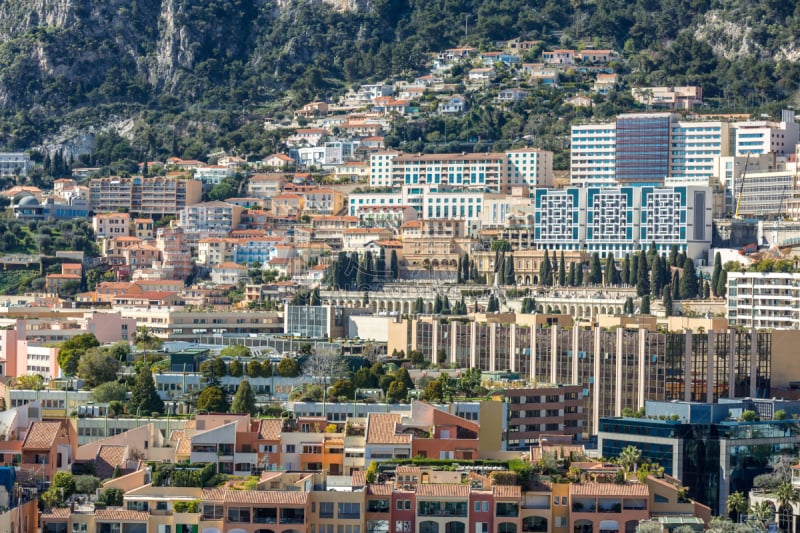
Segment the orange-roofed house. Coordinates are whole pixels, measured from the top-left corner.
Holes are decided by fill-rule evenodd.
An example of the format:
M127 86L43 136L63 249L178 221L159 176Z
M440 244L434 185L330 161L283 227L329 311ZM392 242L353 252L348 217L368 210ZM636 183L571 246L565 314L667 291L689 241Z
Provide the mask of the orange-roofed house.
M401 420L401 415L394 413L370 413L367 418L366 431L364 463L365 468L369 466L373 460L404 459L411 458L411 442L412 436L408 434L397 433L397 427Z
M649 519L649 485L641 483L625 483L621 484L613 483L585 482L583 483L570 483L569 488L569 531L594 531L615 530L620 531L633 530L640 521Z
M291 166L295 166L295 161L290 156L283 154L278 153L265 157L263 160L264 165L268 167L272 167L278 169L285 169Z
M294 193L283 193L272 197L272 210L275 215L279 217L287 217L298 218L303 210L304 208L304 201L302 196Z
M154 222L152 218L135 218L132 223L132 234L142 240L152 240L155 236L154 227Z
M229 261L222 263L213 266L210 274L212 282L219 285L236 285L237 283L248 275L248 268L244 265Z
M63 471L70 472L76 455L78 439L75 429L67 419L59 421L51 421L31 422L22 443L22 453L20 469L29 471L36 477L44 476L47 480L52 480L56 472Z
M95 236L98 239L103 238L123 236L129 236L131 228L130 225L130 215L127 213L108 213L95 215L92 220L92 224Z
M372 241L393 239L393 231L382 228L352 228L344 231L342 235L342 250L348 252L356 252L360 253L364 251L364 247Z

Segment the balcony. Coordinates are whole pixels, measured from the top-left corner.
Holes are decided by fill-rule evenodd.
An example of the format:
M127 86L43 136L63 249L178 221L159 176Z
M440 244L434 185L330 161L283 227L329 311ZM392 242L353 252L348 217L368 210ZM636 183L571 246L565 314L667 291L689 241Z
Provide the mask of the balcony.
M428 517L467 517L467 502L419 502L419 510L418 515Z
M277 508L253 508L253 523L260 524L277 524Z

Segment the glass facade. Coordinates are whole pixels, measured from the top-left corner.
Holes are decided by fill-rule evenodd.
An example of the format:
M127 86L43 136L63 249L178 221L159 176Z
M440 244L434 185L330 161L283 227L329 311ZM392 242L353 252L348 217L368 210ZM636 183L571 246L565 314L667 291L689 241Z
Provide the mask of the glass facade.
M616 179L620 181L653 183L664 179L670 172L670 154L669 150L672 121L672 116L649 115L635 116L618 116L616 123L616 146L615 159Z

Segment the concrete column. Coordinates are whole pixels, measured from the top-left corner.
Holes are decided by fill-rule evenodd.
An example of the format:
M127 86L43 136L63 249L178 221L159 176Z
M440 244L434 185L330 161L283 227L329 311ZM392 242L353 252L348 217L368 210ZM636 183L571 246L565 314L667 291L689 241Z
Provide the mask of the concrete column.
M692 330L687 329L685 332L685 348L684 371L684 388L685 386L684 397L684 401L691 401L692 381L691 365L692 357L692 347L693 343Z
M535 325L531 327L531 332L530 339L531 337L530 356L530 380L535 382L536 378L536 369L537 357L536 342L538 333L538 329Z
M496 356L497 350L496 345L497 323L491 323L489 331L489 370L492 372L496 371Z
M756 382L757 384L758 360L757 340L758 334L756 329L754 326L751 330L751 348L750 371L750 388L749 395L751 398L755 398L757 393Z
M514 373L517 370L516 341L517 324L509 324L509 370Z
M593 431L597 433L599 426L599 410L600 402L598 385L600 374L600 359L601 355L600 342L601 327L595 326L594 331L595 336L594 351L594 381L591 385L592 393L592 405L593 411L592 415L593 423Z
M646 346L646 342L649 332L645 329L640 328L638 330L638 373L637 377L638 381L637 385L637 409L644 408L646 399L645 392L646 390L645 383L646 376L645 367L651 364L650 354L645 354Z
M732 399L735 397L736 381L736 370L735 372L737 355L736 342L737 337L735 328L730 328L728 332L729 338L728 349L729 347L729 355L728 360L729 364L728 373L728 397Z
M578 384L578 352L580 347L579 342L579 334L580 328L573 326L572 331L572 354L573 354L571 363L572 367L571 372L571 384Z
M550 382L554 384L558 382L557 379L557 367L558 361L556 356L557 346L557 338L558 326L552 326L549 328L551 345L550 352L550 361L551 371Z
M436 321L433 321L431 325L432 326L431 345L431 364L433 365L438 364L438 356L437 356L439 344L439 326Z
M623 388L622 366L623 356L623 328L616 328L616 349L615 372L615 381L616 379L615 393L614 412L615 416L621 417Z
M475 321L471 321L470 324L470 336L472 341L470 345L470 368L477 368L477 347L476 349L478 339L477 336L477 327Z
M708 331L708 340L707 367L706 372L707 376L706 383L706 402L713 403L714 399L715 375L714 371L715 369L715 362L714 360L716 352L715 341L715 333L712 331Z
M450 332L450 363L457 364L457 337L456 330L457 322L449 322Z

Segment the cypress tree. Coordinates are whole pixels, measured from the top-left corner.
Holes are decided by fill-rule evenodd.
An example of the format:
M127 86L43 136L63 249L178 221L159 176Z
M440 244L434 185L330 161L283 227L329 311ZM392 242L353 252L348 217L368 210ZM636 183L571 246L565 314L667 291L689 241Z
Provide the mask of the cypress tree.
M386 279L386 261L385 250L381 246L380 251L375 263L375 267L374 272L375 276L375 280L382 282Z
M727 292L727 272L723 269L720 274L718 280L716 287L716 293L721 297L725 297Z
M397 255L396 250L392 250L390 257L390 265L391 275L392 279L397 280L399 277L399 263Z
M414 311L412 311L416 314L420 314L423 313L424 307L424 302L422 298L418 297L415 301L414 307Z
M504 272L503 274L504 284L509 285L515 285L516 283L514 263L513 255L510 255L504 259Z
M638 296L643 296L649 293L650 288L649 285L647 262L645 255L640 253L638 258L636 290Z
M578 285L577 281L576 280L576 264L575 262L571 262L570 266L569 277L569 285L574 287Z
M458 258L457 269L457 276L456 283L459 285L463 284L464 282L462 275L463 265L462 266L463 258L461 257Z
M623 310L624 314L633 314L634 309L634 305L632 297L627 297L624 305L624 309Z
M663 290L664 294L663 303L665 310L665 314L667 317L672 316L672 306L673 302L671 294L671 290Z
M678 271L676 270L673 275L672 282L672 298L674 302L680 300L680 280Z
M470 280L469 257L469 255L465 253L462 258L462 278L465 283Z
M610 286L619 285L619 274L616 268L615 259L613 253L609 253L606 260L606 284Z
M630 254L626 252L623 262L621 277L622 283L629 284L630 278L630 271L631 267L630 260Z
M563 249L560 254L559 266L558 273L558 285L564 287L566 280L566 274L565 259Z
M658 255L657 255L652 258L652 262L650 270L650 286L651 294L653 298L659 298L661 291L661 281L660 276L661 270L660 259Z
M672 245L670 250L669 259L669 265L673 267L677 266L677 263L678 249L677 245Z
M549 258L549 254L547 250L545 250L545 254L539 270L539 281L540 285L547 286L552 286L552 268L551 263Z
M642 296L640 312L642 314L650 314L650 296L646 294Z
M719 252L716 252L715 257L713 271L711 279L711 286L713 293L715 297L719 297L720 293L718 292L719 278L722 271L721 256Z
M698 297L698 281L692 258L686 258L683 267L683 276L681 276L680 293L682 299L690 299Z
M591 257L590 266L590 283L597 285L602 284L602 267L601 269L599 254L596 252L594 252Z
M437 294L435 299L433 311L434 314L440 314L442 311L443 305L440 296Z
M637 285L638 277L638 273L639 255L638 253L633 255L631 259L631 263L630 276L628 281L628 285L632 286L632 287Z

